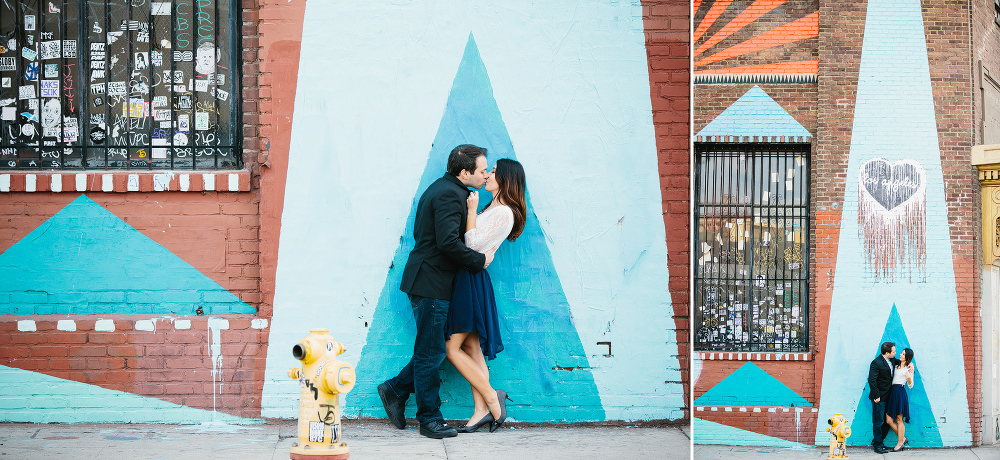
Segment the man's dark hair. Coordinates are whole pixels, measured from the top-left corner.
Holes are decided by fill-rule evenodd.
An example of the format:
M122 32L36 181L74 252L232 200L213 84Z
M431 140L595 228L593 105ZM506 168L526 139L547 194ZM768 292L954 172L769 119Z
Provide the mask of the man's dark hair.
M447 172L452 175L458 177L463 169L471 174L475 173L477 158L481 156L485 156L487 152L486 149L470 144L465 144L455 147L450 153L447 164Z
M890 353L895 345L893 342L883 342L881 346L881 354Z

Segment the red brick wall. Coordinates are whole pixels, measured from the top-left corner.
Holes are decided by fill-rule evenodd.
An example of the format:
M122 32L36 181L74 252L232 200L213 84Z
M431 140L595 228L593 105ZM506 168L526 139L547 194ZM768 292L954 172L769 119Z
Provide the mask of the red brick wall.
M249 192L86 192L90 198L261 312L260 316L269 320L275 268L262 259L262 243L271 261L277 258L277 228L282 196L273 191L284 187L282 174L280 183L268 182L260 163L284 165L283 158L268 157L269 135L288 130L275 121L275 112L290 115L293 96L272 101L270 73L262 73L265 46L301 34L303 4L294 6L299 18L276 26L263 20L272 11L284 12L285 2L242 0L243 14L243 160L251 182L246 187L242 176L240 189ZM73 316L78 328L75 332L57 331L54 324L67 316L6 316L0 318L0 364L156 398L201 409L214 409L242 417L259 417L268 328L252 329L249 324L256 315L226 315L231 328L221 331L223 391L213 400L212 365L208 342L207 318L198 316L175 318L191 320L191 329L175 329L163 317L101 315L115 322L116 332L95 332L96 317ZM4 251L80 195L76 192L49 193L46 176L39 176L39 192L0 193L0 251ZM134 330L135 321L159 317L156 333ZM285 60L277 62L284 68L298 61L297 49L289 56L287 48L278 50ZM37 332L17 331L17 320L35 320ZM268 191L266 204L262 204L262 188ZM11 190L25 190L14 183L13 177ZM139 183L152 182L145 174ZM283 88L296 84L293 77ZM262 40L264 30L271 34ZM298 72L291 66L291 76Z
M983 108L982 93L979 87L980 83L980 62L992 74L995 79L1000 79L1000 50L997 45L1000 41L1000 26L994 22L994 7L992 2L984 0L972 2L971 24L972 28L972 59L974 88L973 89L973 115L972 119L974 139L974 145L982 144L982 112Z
M689 197L690 139L690 92L689 3L685 1L664 0L660 1L643 1L643 13L650 78L650 86L658 159L664 220L668 250L669 282L681 374L686 403L690 395L689 292L690 249L688 236L690 231ZM685 417L690 416L690 408L685 406Z
M818 85L814 83L736 83L730 84L698 84L694 86L693 132L696 134L754 86L758 86L815 137L817 133L817 105ZM814 436L816 415L812 408L806 408L796 416L796 408L746 407L715 408L696 405L695 417L742 429L797 442L811 442ZM813 60L818 59L817 38L813 37L756 51L706 65L696 66L695 71L717 70L729 67L758 66ZM817 9L816 2L807 1L792 2L783 5L761 16L746 27L695 57L695 61L814 13ZM778 380L814 405L818 405L820 382L817 378L815 361L769 361L755 360L754 364ZM700 373L694 383L694 399L698 398L747 362L740 360L702 360ZM729 23L750 10L746 8L748 3L733 2L694 43L699 46L709 40ZM702 2L695 18L696 25L705 19L715 2ZM810 337L815 337L815 316L810 326Z
M114 318L115 332L95 331L96 316L74 316L76 332L56 330L57 320L65 318L61 316L0 316L0 364L106 388L155 398L195 408L218 411L242 417L257 418L260 414L260 397L263 383L266 330L251 328L252 315L227 315L229 329L219 331L222 355L213 377L213 363L208 341L210 334L205 317L175 317L172 322L161 317L137 315ZM135 330L135 321L157 319L155 331ZM34 320L37 331L18 331L18 320ZM190 321L190 329L177 329L174 325L177 319ZM106 314L99 319L108 319Z
M815 437L815 428L819 414L814 408L759 406L697 406L694 416L701 419L794 442L806 444L812 444Z

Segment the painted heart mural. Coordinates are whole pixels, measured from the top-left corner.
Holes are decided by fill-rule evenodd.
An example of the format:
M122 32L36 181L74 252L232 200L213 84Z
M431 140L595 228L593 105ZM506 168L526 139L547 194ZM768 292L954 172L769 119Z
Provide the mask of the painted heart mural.
M866 254L866 264L877 280L892 282L898 279L910 282L926 282L926 172L921 164L911 159L900 160L894 163L882 158L874 158L863 163L859 170L859 198L858 210L859 236L863 241Z

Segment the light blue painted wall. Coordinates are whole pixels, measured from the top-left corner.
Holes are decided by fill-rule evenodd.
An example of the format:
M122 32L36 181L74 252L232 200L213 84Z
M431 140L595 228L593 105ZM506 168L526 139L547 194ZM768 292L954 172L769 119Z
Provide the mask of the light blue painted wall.
M919 0L870 0L868 4L844 200L818 420L826 420L835 413L846 413L858 408L870 362L874 358L894 304L898 310L901 327L918 357L922 380L944 446L970 445L972 440L947 211L921 8ZM918 161L926 171L926 238L927 282L911 282L903 278L878 280L865 269L865 251L858 230L858 171L862 163L873 158L886 158L890 163L909 158ZM828 436L822 423L817 426L816 443L827 443ZM871 414L856 414L851 426L871 422Z
M430 4L307 3L278 263L276 293L262 403L264 417L295 417L299 388L284 374L297 364L288 350L314 326L326 327L349 349L342 359L357 365L365 350L376 309L430 155L466 43L472 33L491 82L494 99L516 155L527 171L531 202L580 343L602 405L606 420L682 418L683 393L680 380L668 285L667 257L640 5L623 2L496 2L472 4L455 0ZM348 393L344 411L349 414L372 409ZM614 356L606 359L607 347L596 342L612 342ZM555 408L547 418L558 420L562 412ZM396 367L396 356L380 372Z
M178 257L85 195L81 195L0 255L0 314L32 315L39 314L161 314L194 315L200 306L205 314L256 313L255 309Z

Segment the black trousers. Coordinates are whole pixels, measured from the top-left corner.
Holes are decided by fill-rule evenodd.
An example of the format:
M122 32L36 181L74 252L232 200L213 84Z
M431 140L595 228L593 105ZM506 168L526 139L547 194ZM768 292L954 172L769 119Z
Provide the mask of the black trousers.
M873 437L872 446L884 446L883 442L890 429L889 425L885 423L885 419L887 402L884 398L877 403L872 400L873 408L872 416L873 430Z

